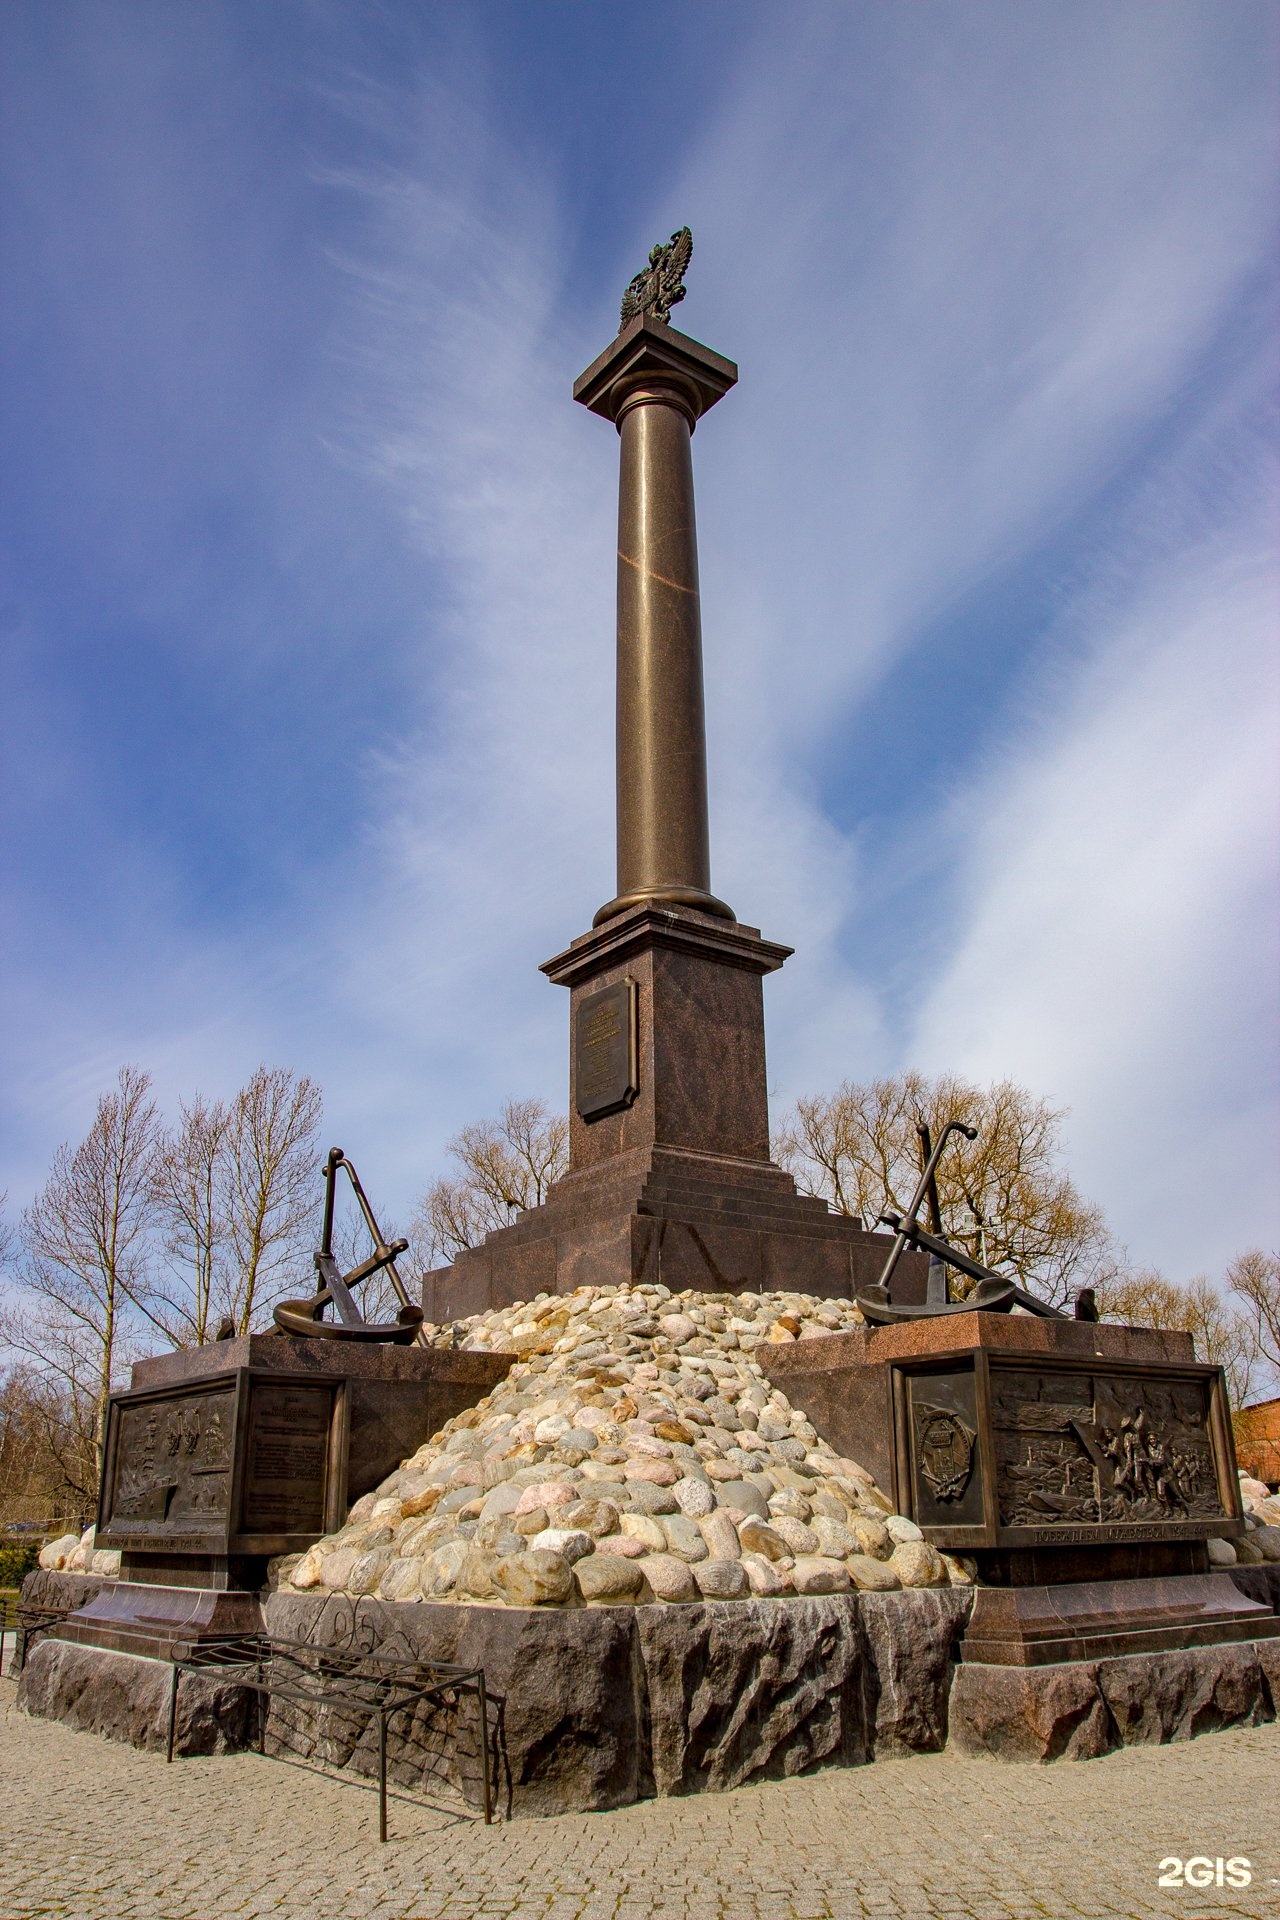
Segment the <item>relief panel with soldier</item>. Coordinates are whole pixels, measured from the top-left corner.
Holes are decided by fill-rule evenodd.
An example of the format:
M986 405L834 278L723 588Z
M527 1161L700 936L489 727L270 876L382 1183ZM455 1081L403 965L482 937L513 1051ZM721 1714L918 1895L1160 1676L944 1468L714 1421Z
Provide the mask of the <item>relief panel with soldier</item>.
M1002 1369L993 1370L991 1388L1000 1525L1022 1527L1210 1520L1223 1517L1210 1433L1208 1385L1200 1380L1162 1380L1157 1377Z

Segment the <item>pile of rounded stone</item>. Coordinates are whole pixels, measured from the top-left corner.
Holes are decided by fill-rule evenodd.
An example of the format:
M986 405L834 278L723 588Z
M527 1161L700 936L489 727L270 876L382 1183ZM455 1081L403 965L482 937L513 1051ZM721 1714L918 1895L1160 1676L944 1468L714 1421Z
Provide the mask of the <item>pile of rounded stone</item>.
M56 1538L41 1549L38 1558L39 1567L47 1570L90 1573L101 1576L118 1577L122 1557L117 1550L95 1549L95 1527L91 1525L82 1535L69 1534Z
M714 1295L643 1286L581 1288L434 1330L443 1344L519 1355L508 1376L479 1404L454 1418L375 1491L357 1500L344 1526L276 1573L294 1587L376 1595L391 1601L445 1600L526 1607L689 1601L969 1584L972 1568L926 1544L914 1523L898 1515L861 1465L838 1456L767 1378L751 1355L760 1344L857 1327L862 1319L852 1302L792 1294Z
M1211 1563L1217 1565L1280 1563L1280 1494L1272 1494L1266 1484L1240 1471L1239 1478L1246 1530L1243 1536L1235 1541L1211 1539L1208 1544Z

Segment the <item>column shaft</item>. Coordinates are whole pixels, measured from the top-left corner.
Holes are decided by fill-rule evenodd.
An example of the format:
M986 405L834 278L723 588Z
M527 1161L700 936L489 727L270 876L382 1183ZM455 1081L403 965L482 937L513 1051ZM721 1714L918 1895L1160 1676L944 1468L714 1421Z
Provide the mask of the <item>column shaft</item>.
M598 921L641 899L686 906L732 919L731 911L711 895L699 584L689 408L682 395L656 386L629 397L621 416L617 614L617 899L595 917Z
M617 612L617 884L619 896L671 887L709 891L710 869L699 587L689 421L683 409L657 399L630 407L621 421Z

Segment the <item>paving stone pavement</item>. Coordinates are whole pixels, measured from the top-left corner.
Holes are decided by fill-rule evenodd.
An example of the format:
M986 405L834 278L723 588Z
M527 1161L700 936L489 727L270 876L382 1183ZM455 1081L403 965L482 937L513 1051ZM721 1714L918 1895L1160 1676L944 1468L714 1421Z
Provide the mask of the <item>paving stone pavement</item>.
M175 1762L19 1714L11 1680L0 1681L0 1920L293 1920L709 1920L1112 1920L1249 1920L1280 1915L1280 1725L1208 1735L1189 1743L1042 1769L930 1755L595 1814L485 1825L449 1807L393 1798L390 1843L377 1845L375 1793L302 1767L243 1755ZM1160 1863L1168 1856L1247 1857L1253 1877L1248 1889L1159 1890Z

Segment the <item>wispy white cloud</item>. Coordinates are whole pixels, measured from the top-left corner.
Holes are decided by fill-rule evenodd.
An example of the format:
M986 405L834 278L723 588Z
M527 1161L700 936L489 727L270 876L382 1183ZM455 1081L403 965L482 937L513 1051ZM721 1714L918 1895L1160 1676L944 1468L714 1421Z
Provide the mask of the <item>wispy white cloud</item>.
M948 835L955 856L956 940L914 1022L912 1057L986 1078L1010 1073L1070 1105L1073 1166L1138 1256L1181 1274L1220 1267L1231 1247L1275 1240L1280 1223L1277 1193L1280 987L1276 824L1280 817L1280 671L1274 642L1280 619L1270 516L1235 513L1182 546L1177 502L1164 493L1169 520L1162 538L1136 542L1064 619L1052 692L954 804Z
M922 7L898 14L898 31L872 39L866 15L817 10L806 24L779 23L732 111L694 154L684 184L713 243L699 259L698 313L743 361L744 385L709 446L712 558L762 610L747 669L767 673L784 636L790 670L761 703L790 740L813 741L956 596L1072 510L1171 405L1264 252L1275 207L1269 165L1275 130L1263 89L1240 93L1241 66L1219 57L1220 13L1181 9L1165 16L1171 31L1150 35L1140 8L1094 9L1064 17Z
M1265 255L1267 104L1218 8L1112 9L815 8L761 16L737 46L722 106L663 167L644 226L617 237L617 286L652 240L688 218L699 247L681 325L742 361L742 385L697 433L717 891L798 955L767 987L772 1073L781 1096L910 1058L982 1073L1012 1071L1072 1106L1077 1167L1146 1258L1169 1217L1165 1138L1125 1119L1128 1090L1145 1086L1207 1127L1201 1165L1245 1169L1250 1119L1270 1101L1249 1051L1265 999L1260 921L1266 847L1259 638L1266 590L1247 476L1208 514L1187 477L1210 470L1215 442L1171 424L1199 389L1222 379L1223 337ZM250 930L192 929L178 882L148 850L111 849L129 899L149 902L148 932L113 933L96 959L29 975L23 1000L33 1140L127 1056L158 1064L166 1090L225 1089L264 1056L291 1061L324 1081L331 1127L402 1212L453 1129L511 1092L564 1093L565 1002L535 971L612 890L613 436L569 401L569 381L606 341L615 289L563 285L576 208L557 182L554 127L540 152L513 140L494 114L478 57L382 85L350 83L345 104L385 139L385 167L325 167L361 234L341 254L350 297L329 349L346 405L325 427L329 456L367 489L363 537L411 542L427 589L420 624L398 638L394 702L376 739L353 739L358 801L325 870L283 876L279 903ZM1167 432L1162 502L1180 501L1186 538L1161 546L1135 521L1063 581L1055 633L992 636L988 713L987 762L961 777L928 880L956 932L946 963L906 956L891 982L853 937L887 855L866 836L851 789L826 777L834 743L877 727L904 737L899 787L884 830L905 862L917 861L909 714L876 708L888 680L967 594L1050 545ZM1201 1264L1219 1264L1240 1238L1207 1207ZM68 1016L42 1069L34 1056L61 995ZM1202 654L1212 643L1221 703L1204 702Z

